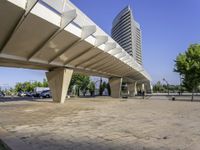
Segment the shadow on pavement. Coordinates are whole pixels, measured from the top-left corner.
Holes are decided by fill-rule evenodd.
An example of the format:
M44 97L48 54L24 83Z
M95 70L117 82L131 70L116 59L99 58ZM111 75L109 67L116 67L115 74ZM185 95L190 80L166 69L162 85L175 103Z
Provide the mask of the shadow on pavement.
M16 147L15 146L16 150L20 150L21 148L19 147L23 147L23 150L39 150L37 149L44 150L48 149L55 150L101 150L124 150L122 149L131 150L161 150L160 148L156 148L151 146L146 145L143 143L135 141L131 142L128 143L130 144L124 144L120 142L115 142L111 140L109 140L106 142L98 142L98 140L92 139L88 140L84 140L84 138L73 139L65 140L59 140L59 141L52 138L50 139L28 139L30 138L26 136L22 136L14 142L12 138L12 140L13 141L10 144L14 143ZM11 146L11 147L6 143L3 140L0 145L2 146L2 150L10 150L14 147ZM11 140L7 139L9 141L11 141Z

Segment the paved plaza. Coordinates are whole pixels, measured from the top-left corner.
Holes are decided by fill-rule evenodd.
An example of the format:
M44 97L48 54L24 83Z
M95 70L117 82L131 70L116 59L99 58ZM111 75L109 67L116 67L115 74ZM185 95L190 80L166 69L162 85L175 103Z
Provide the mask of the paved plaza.
M17 150L27 149L34 150L101 150L154 150L200 150L200 102L180 101L173 101L167 100L168 98L163 96L162 100L152 98L144 99L127 99L129 100L112 99L107 97L95 98L74 98L66 101L65 104L59 104L46 100L31 101L26 100L10 101L0 101L0 139L8 143Z

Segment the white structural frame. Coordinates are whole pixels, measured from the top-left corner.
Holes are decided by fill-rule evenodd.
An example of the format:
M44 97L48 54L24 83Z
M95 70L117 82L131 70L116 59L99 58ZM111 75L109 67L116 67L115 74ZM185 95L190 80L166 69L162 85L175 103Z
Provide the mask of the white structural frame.
M144 70L143 66L139 65L125 50L106 33L92 21L87 16L68 0L54 0L56 1L48 0L1 0L0 10L8 10L16 11L17 15L13 14L9 14L9 12L0 12L12 18L13 24L11 27L11 21L7 21L7 17L0 18L5 24L1 30L3 31L9 28L9 32L5 32L6 36L0 34L0 42L3 41L0 46L0 66L39 69L51 71L57 68L64 68L71 69L78 72L81 72L92 75L98 75L110 78L110 77L123 78L148 82L152 80L148 73ZM33 23L37 22L37 24ZM136 78L136 74L138 74Z

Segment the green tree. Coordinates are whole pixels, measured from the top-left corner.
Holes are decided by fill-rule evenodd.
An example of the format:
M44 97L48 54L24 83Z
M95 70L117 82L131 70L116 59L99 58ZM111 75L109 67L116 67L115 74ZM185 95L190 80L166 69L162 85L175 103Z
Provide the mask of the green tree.
M182 76L183 80L183 86L190 92L192 92L192 101L194 98L194 92L197 91L198 87L200 84L200 45L198 44L192 44L185 53L179 54L176 58L175 63L175 67L174 71L179 73Z
M89 82L90 84L90 80L89 76L77 73L76 73L74 74L73 74L70 84L69 89L72 90L73 86L76 85L77 94L78 96L80 95L79 93L80 89L85 97L86 91L87 93Z
M15 90L16 92L20 92L20 91L24 92L28 91L29 92L33 92L35 87L48 87L48 83L47 82L45 78L42 83L37 81L30 83L32 82L22 82L24 83L20 82L15 85Z
M110 84L108 82L106 87L108 91L108 95L110 96L111 95L111 91Z
M84 96L85 96L88 89L88 86L90 82L90 80L89 76L84 75L80 75L80 77L77 83L77 84L79 88L82 92Z
M99 95L102 96L104 91L107 87L107 83L104 81L102 84L102 79L100 80L99 91Z
M160 81L158 81L153 87L153 91L156 92L163 92L167 91L167 86L166 85L162 85Z
M15 91L17 92L24 91L23 84L19 82L19 84L18 82L15 86Z
M33 85L29 82L24 82L23 85L24 91L32 92L34 89Z
M48 87L48 82L44 77L43 81L42 85L43 83L43 87Z
M88 89L90 93L91 96L94 96L95 88L95 83L92 81L91 80L88 86Z

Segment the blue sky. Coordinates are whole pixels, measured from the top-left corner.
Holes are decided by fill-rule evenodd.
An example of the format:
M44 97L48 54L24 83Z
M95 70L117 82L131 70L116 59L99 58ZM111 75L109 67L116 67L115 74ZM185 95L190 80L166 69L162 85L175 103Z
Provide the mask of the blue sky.
M177 74L173 72L174 60L178 54L185 51L190 44L195 43L199 43L200 39L200 9L200 0L70 0L77 6L85 13L98 25L106 32L110 34L111 29L112 25L112 21L119 11L129 4L131 5L136 21L140 23L142 31L142 49L143 63L145 68L149 73L152 77L154 83L165 78L169 81L170 84L179 84L179 78ZM23 81L37 80L41 81L45 76L44 71L39 71L22 69L0 68L0 87L2 84L6 85L14 85L16 82Z

